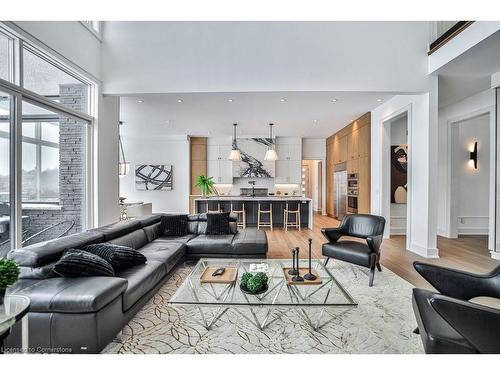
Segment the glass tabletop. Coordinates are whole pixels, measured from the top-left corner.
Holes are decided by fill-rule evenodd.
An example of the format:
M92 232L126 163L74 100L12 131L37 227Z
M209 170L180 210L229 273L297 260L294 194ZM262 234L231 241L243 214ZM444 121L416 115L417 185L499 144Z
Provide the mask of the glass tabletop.
M4 303L0 305L0 333L4 332L12 326L26 314L29 308L30 304L30 300L27 296L10 295L5 297Z
M356 302L348 292L334 276L329 268L324 267L322 261L315 259L311 261L311 267L319 277L318 284L289 284L285 276L284 268L291 268L291 259L213 259L203 258L198 261L190 275L186 278L170 300L170 304L189 305L212 306L314 306L322 307L329 306L357 306ZM243 273L248 272L252 264L266 264L268 268L267 274L269 279L267 290L260 294L256 295L247 294L240 289L240 281ZM237 271L236 282L229 284L201 283L201 276L207 267L234 267ZM308 268L308 259L302 259L299 264L300 268Z

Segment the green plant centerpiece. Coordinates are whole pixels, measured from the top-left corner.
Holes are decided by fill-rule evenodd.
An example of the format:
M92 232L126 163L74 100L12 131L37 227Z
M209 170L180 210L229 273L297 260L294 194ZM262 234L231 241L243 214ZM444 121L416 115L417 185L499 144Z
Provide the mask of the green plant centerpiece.
M265 273L261 272L254 274L248 273L250 272L245 272L242 276L240 282L240 287L244 292L252 294L257 294L261 293L267 289L268 285L268 277Z
M199 188L200 188L202 195L205 196L212 194L214 194L218 195L217 189L215 188L214 184L213 177L209 177L204 175L200 175L196 177L195 186Z
M12 285L16 283L18 279L20 271L18 265L14 261L7 259L0 259L0 304L3 304L6 290L8 286Z

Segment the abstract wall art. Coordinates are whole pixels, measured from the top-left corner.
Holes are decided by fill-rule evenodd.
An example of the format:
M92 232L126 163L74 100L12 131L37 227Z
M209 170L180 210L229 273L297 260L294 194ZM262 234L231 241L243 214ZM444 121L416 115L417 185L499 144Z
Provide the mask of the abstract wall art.
M391 146L391 203L403 204L407 203L407 178L408 156L407 158L408 150L408 145L404 144L405 145L395 145Z
M135 182L136 190L172 190L173 183L172 172L172 165L163 165L151 164L145 165L141 164L135 166Z
M274 139L268 138L239 138L237 143L241 156L241 161L234 162L233 167L233 177L254 178L271 178L275 176L275 161L265 161L264 157L269 146L274 143Z

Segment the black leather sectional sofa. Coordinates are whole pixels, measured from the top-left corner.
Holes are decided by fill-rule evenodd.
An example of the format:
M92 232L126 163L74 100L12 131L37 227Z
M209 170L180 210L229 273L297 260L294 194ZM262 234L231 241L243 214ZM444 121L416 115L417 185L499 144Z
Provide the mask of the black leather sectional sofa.
M268 246L265 232L254 228L240 229L236 234L224 235L206 235L206 214L188 216L188 235L181 237L163 237L160 232L161 216L155 215L117 223L58 239L35 244L21 249L13 250L7 255L21 266L21 279L6 293L25 295L31 299L29 318L29 341L30 351L43 352L98 353L117 335L122 328L163 284L177 263L186 258L214 257L265 258ZM148 259L145 264L121 271L114 277L84 277L72 278L56 277L51 269L65 250L100 242L108 242L131 247L141 252ZM17 323L6 342L6 349L21 347L21 326Z

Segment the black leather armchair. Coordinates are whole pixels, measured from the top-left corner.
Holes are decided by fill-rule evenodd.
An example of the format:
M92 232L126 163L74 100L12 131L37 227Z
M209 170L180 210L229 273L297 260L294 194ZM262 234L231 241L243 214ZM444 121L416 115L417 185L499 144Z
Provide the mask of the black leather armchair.
M487 274L479 275L466 272L423 263L415 262L414 267L420 275L426 279L439 293L417 288L413 290L413 307L418 325L418 332L421 336L426 353L500 353L500 310L469 302L472 297L489 297L500 298L500 265Z
M332 258L344 261L369 268L370 272L369 287L373 285L375 270L375 266L381 272L380 259L380 247L382 242L385 223L385 219L379 216L360 214L345 216L338 228L322 228L322 234L330 241L322 245L322 254L326 257L325 266L331 257ZM344 236L350 236L365 239L365 243L357 241L347 240L339 240Z

